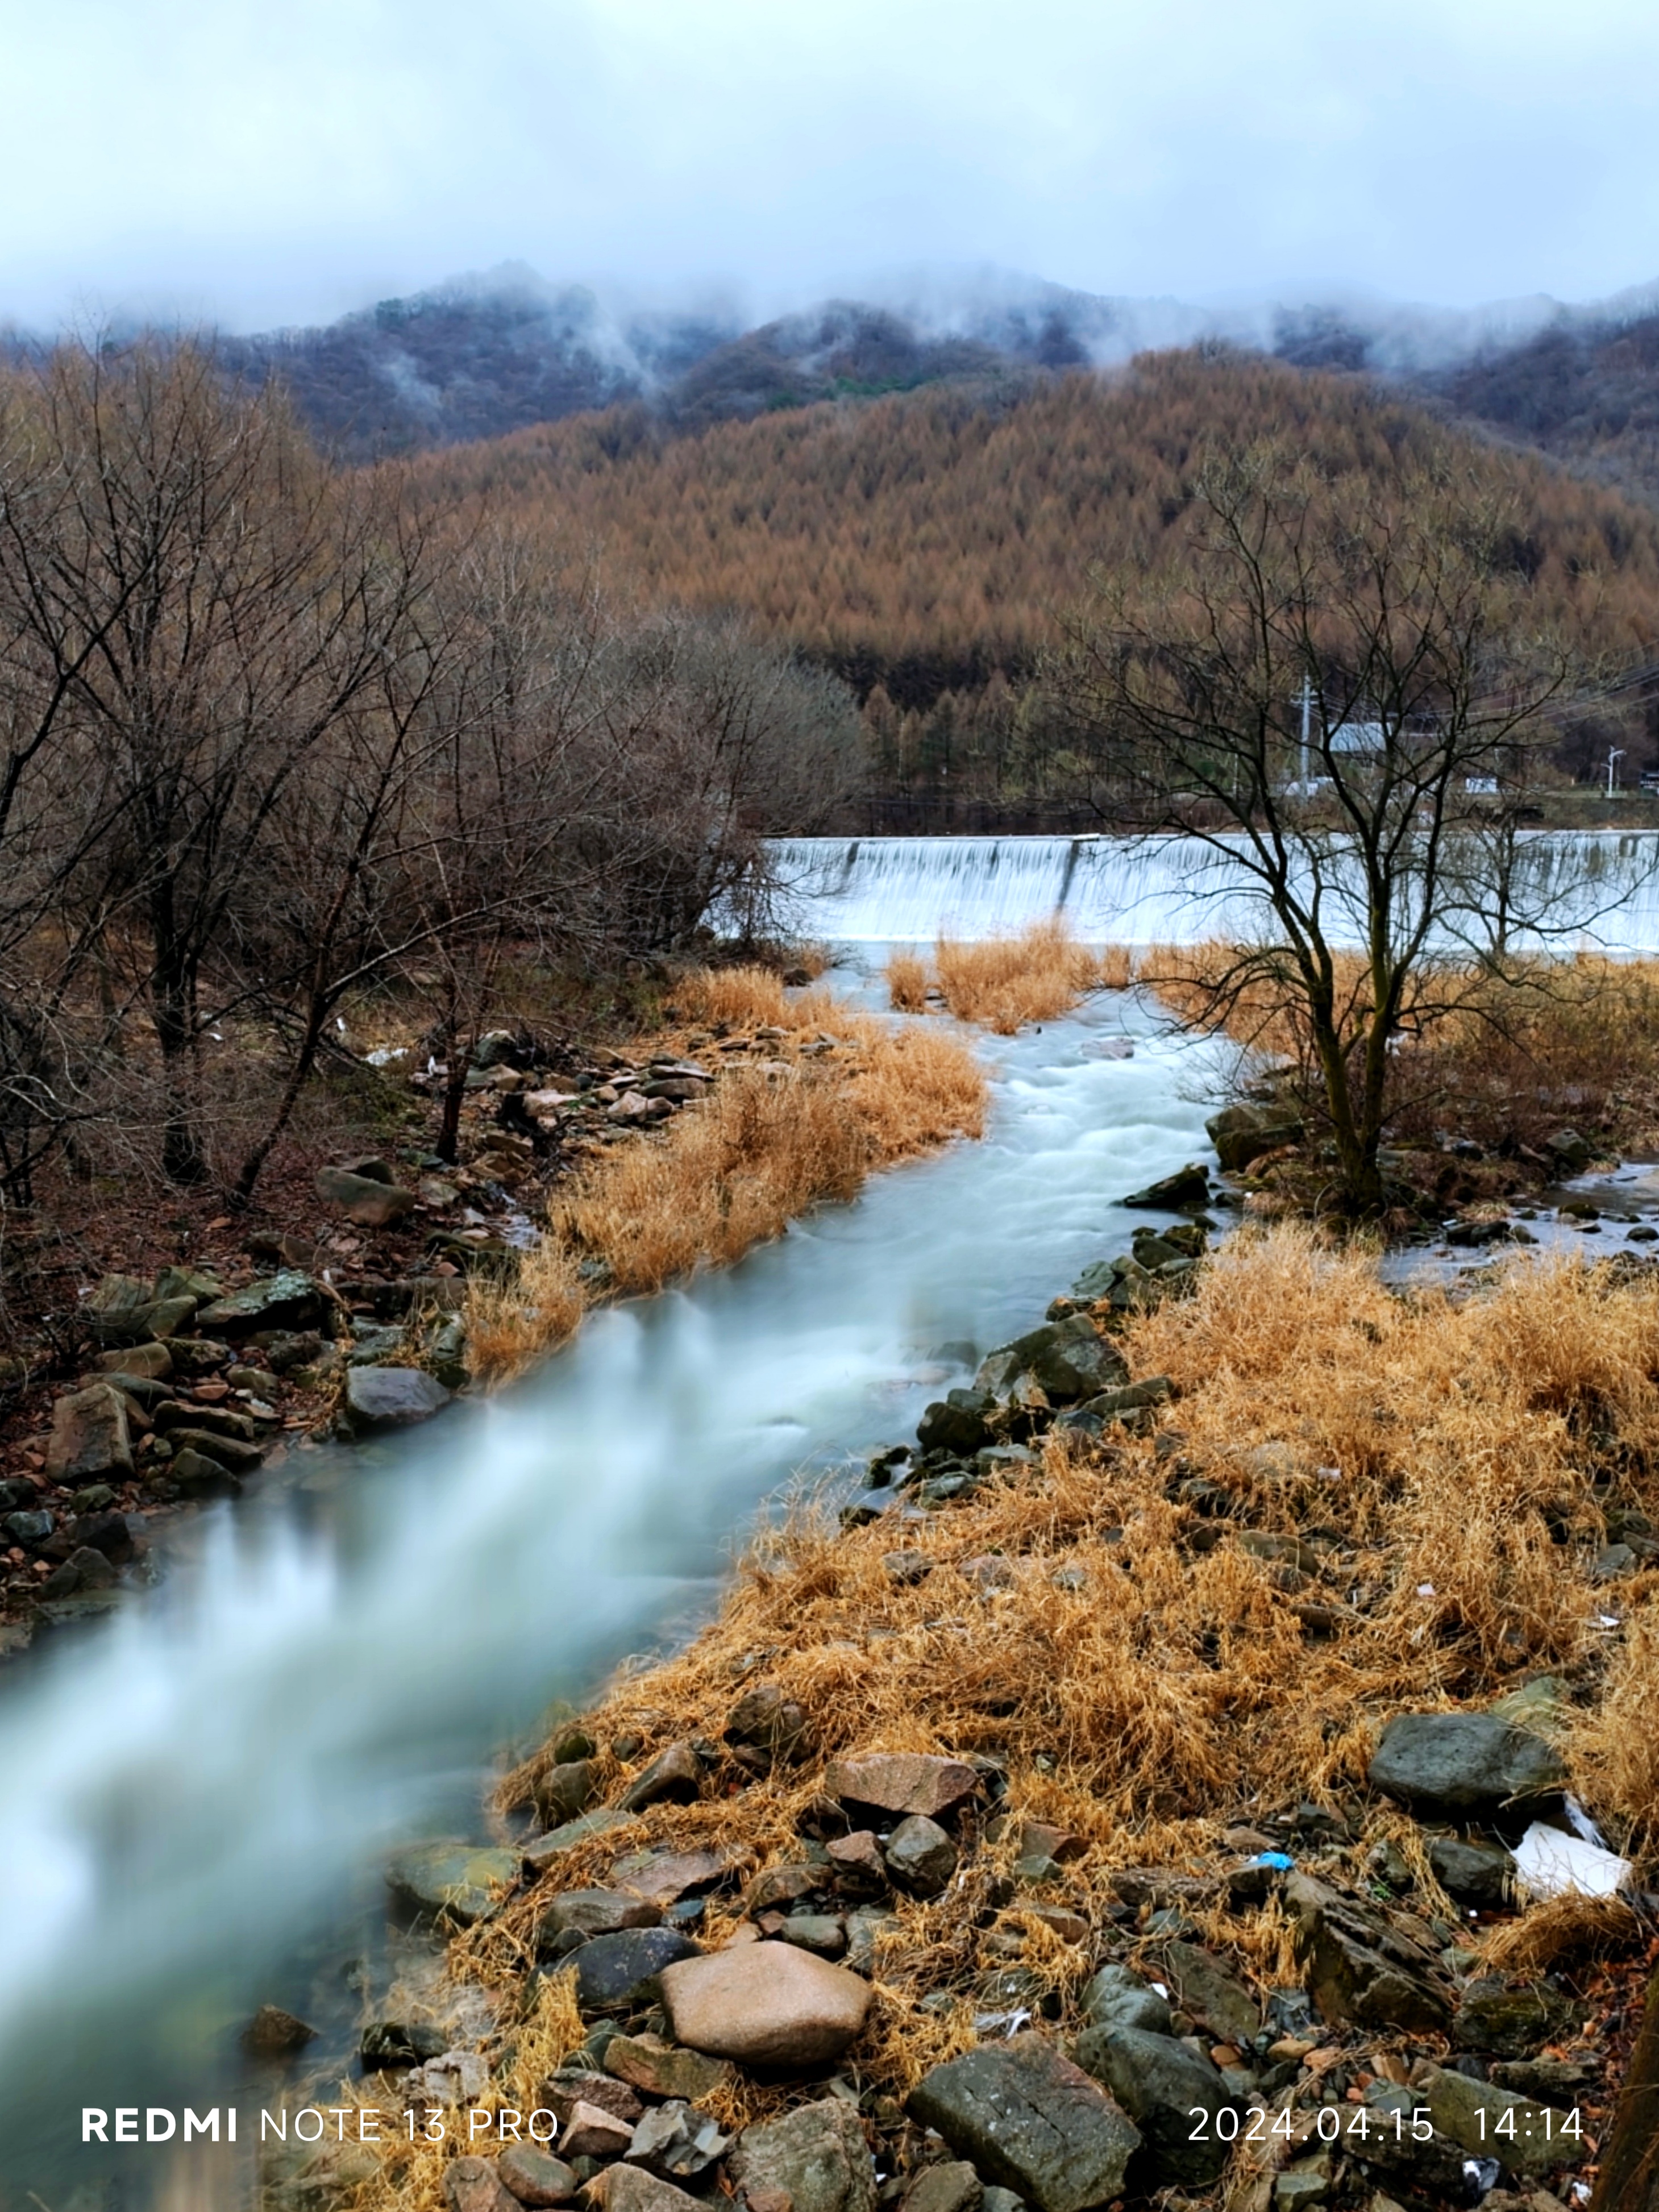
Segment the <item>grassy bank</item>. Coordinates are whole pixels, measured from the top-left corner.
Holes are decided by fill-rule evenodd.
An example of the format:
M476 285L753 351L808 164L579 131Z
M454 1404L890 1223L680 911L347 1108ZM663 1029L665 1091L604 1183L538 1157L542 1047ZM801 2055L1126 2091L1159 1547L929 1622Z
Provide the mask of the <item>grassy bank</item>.
M1659 1281L1614 1267L1526 1268L1479 1297L1390 1295L1368 1261L1284 1229L1237 1240L1206 1266L1194 1294L1131 1321L1122 1341L1133 1374L1167 1374L1179 1395L1151 1433L1104 1443L1049 1437L1037 1462L903 1529L886 1517L850 1529L808 1510L765 1534L743 1561L718 1620L674 1660L622 1678L582 1724L599 1747L597 1796L609 1801L670 1743L720 1744L738 1693L763 1682L800 1709L804 1756L765 1771L710 1747L702 1795L578 1846L453 1948L453 1974L492 1990L501 2009L490 2100L528 2109L552 2057L575 2051L584 2033L564 1978L546 1979L523 2016L538 1921L556 1893L608 1881L618 1856L639 1846L730 1849L745 1870L796 1862L823 1829L825 1765L838 1754L911 1751L979 1759L1001 1795L1001 1822L964 1828L960 1875L936 1900L894 1896L876 1935L871 2021L842 2065L887 2172L931 2154L902 2119L902 2100L931 2065L1006 2028L988 2022L999 1978L1012 1972L1040 2031L1066 2042L1083 2024L1079 1992L1104 1961L1168 1975L1153 1901L1176 1896L1192 1934L1255 1999L1302 1982L1291 1917L1272 1893L1249 1902L1228 1886L1248 1830L1445 1951L1462 1987L1499 1973L1518 1987L1545 1972L1576 2020L1550 2047L1585 2068L1586 2160L1605 2117L1616 2038L1601 2027L1638 1924L1622 1907L1546 1905L1470 1912L1441 1887L1423 1826L1366 1784L1378 1732L1402 1711L1481 1710L1543 1677L1534 1723L1563 1747L1574 1788L1619 1847L1642 1862L1659 1845L1659 1575L1642 1552L1610 1590L1599 1562L1609 1539L1659 1518ZM1444 2037L1321 2021L1291 2053L1278 2106L1303 2118L1448 2050ZM422 2211L442 2204L444 2150L399 2145L362 2200ZM724 2124L742 2125L825 2094L822 2083L738 2076L711 2100ZM550 1744L507 1779L501 1810L527 1808L553 1755ZM1065 1865L1022 1863L1029 1821L1068 1832ZM741 1898L711 1896L698 1940L716 1948L738 1932ZM1257 2203L1244 2153L1203 2203Z
M676 1025L660 1048L724 1062L711 1097L655 1134L619 1147L578 1174L555 1195L545 1236L510 1278L480 1281L469 1298L468 1328L473 1371L482 1381L499 1380L568 1336L592 1297L650 1293L701 1264L728 1264L818 1203L851 1197L870 1173L983 1129L986 1080L972 1054L957 1041L912 1024L891 1026L850 1007L824 990L788 993L769 970L738 968L698 973L676 988Z

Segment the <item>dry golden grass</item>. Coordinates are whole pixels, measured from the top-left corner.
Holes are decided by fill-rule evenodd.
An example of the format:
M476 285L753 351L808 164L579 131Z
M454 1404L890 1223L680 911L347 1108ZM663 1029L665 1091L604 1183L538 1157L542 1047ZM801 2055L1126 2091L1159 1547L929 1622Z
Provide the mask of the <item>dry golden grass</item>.
M951 1013L1007 1036L1029 1022L1058 1018L1101 983L1097 957L1073 939L1062 921L1037 923L1015 937L966 942L940 937L934 950L939 984Z
M920 1013L926 1011L929 985L927 964L920 955L907 951L893 953L885 969L890 1003L895 1010L910 1013Z
M611 1295L650 1293L702 1263L729 1264L817 1204L850 1198L870 1173L982 1129L987 1096L984 1075L967 1048L938 1032L888 1025L815 990L790 996L769 970L731 968L691 977L676 994L688 1020L732 1030L775 1029L763 1065L737 1063L723 1073L709 1101L684 1110L659 1133L629 1139L578 1177L556 1207L547 1232L510 1279L480 1282L469 1297L469 1339L474 1373L485 1381L507 1375L569 1335L585 1304L584 1260L603 1261Z
M897 1010L918 1013L927 1007L930 989L937 988L953 1017L1010 1036L1029 1022L1056 1019L1097 988L1127 988L1135 977L1133 957L1123 945L1093 951L1074 940L1063 920L1035 924L1016 936L964 941L941 937L936 943L933 975L921 955L906 951L894 953L885 969L890 1004Z
M990 1754L1005 1766L1013 1813L1064 1824L1089 1846L1048 1895L1102 1925L1114 1874L1135 1866L1212 1875L1224 1825L1281 1814L1304 1800L1368 1808L1357 1841L1329 1849L1332 1871L1355 1881L1375 1840L1394 1838L1417 1870L1419 1910L1446 1911L1416 1823L1364 1791L1376 1735L1400 1710L1481 1705L1546 1668L1566 1682L1574 1784L1623 1849L1652 1850L1659 1689L1659 1574L1619 1586L1630 1627L1607 1664L1607 1594L1589 1579L1607 1502L1659 1507L1659 1284L1575 1263L1521 1269L1484 1297L1389 1294L1366 1256L1287 1228L1233 1241L1206 1266L1195 1295L1135 1320L1125 1340L1134 1373L1167 1372L1180 1389L1159 1435L1088 1446L1049 1439L1040 1470L959 1501L907 1539L936 1562L926 1581L896 1584L883 1563L899 1539L881 1522L845 1533L805 1504L751 1546L717 1620L677 1657L620 1678L586 1723L602 1743L635 1736L641 1764L674 1739L718 1736L742 1686L768 1680L805 1710L812 1755L757 1781L732 1768L698 1804L652 1808L625 1832L593 1839L454 1948L454 1970L500 1992L507 2059L501 2094L524 2101L534 2084L514 2013L549 1894L606 1878L611 1859L640 1844L738 1846L757 1868L797 1855L799 1823L832 1756L872 1750ZM925 2069L971 2041L992 1885L1016 1853L1018 1822L964 1860L963 1885L933 1904L902 1899L877 1951L872 2023L848 2064L860 2083L901 2098ZM1265 1987L1297 1978L1288 1920L1276 1906L1235 1913L1218 1883L1185 1901L1206 1942ZM1540 1905L1487 1935L1492 1965L1528 1971L1628 1935L1627 1917ZM1027 1937L1021 1966L1040 1977L1060 2032L1077 2027L1076 1995L1094 1957L1029 1919L1029 1890L996 1923ZM398 2148L399 2181L365 2201L435 2207L439 2155ZM740 2124L817 2091L741 2081L721 2105L724 2119ZM1249 1528L1299 1539L1312 1550L1305 1577L1248 1552L1236 1538ZM550 1753L542 1751L505 1781L503 1808L526 1803ZM1199 1514L1182 1486L1198 1474L1224 1493L1224 1515ZM1007 1563L1006 1586L988 1588L971 1570L991 1554ZM706 1935L718 1945L736 1907L715 1905ZM606 1795L634 1770L605 1758Z

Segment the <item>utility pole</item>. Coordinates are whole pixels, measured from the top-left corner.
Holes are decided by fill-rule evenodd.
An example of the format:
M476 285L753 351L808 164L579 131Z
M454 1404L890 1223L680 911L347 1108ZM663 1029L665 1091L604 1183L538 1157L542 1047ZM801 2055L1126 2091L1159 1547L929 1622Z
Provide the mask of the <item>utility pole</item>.
M1607 796L1610 800L1615 794L1615 763L1624 756L1624 749L1615 748L1610 750L1608 757Z
M1304 672L1301 696L1300 782L1301 795L1305 798L1310 795L1310 753L1311 695L1310 676Z

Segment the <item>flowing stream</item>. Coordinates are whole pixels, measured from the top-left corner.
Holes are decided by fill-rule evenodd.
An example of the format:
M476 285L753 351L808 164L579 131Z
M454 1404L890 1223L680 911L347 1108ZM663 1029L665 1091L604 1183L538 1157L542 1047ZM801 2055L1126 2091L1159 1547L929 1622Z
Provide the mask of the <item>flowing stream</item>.
M161 2153L79 2148L80 2108L262 2101L235 2033L259 2002L281 2002L327 2029L343 2052L353 2005L343 1964L382 1923L380 1857L413 1832L478 1833L483 1765L556 1696L581 1697L624 1651L672 1636L713 1604L736 1531L791 1480L908 1432L924 1401L964 1378L979 1352L1030 1323L1085 1263L1125 1243L1133 1221L1115 1200L1200 1152L1215 1048L1175 1036L1139 1000L1119 995L1016 1040L987 1042L996 1097L988 1138L876 1178L853 1205L825 1209L731 1270L592 1319L574 1342L518 1388L368 1453L297 1452L255 1497L185 1523L158 1584L94 1629L58 1632L0 1680L0 2207L82 2208L192 2201L189 2191L153 2195Z

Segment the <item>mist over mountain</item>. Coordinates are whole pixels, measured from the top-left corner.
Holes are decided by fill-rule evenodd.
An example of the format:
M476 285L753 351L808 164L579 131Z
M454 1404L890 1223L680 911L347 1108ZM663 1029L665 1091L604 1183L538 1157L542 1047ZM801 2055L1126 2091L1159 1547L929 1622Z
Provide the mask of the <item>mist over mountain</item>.
M227 365L253 380L279 374L323 442L351 459L459 444L623 404L646 408L661 428L682 434L828 398L872 397L944 382L986 386L1045 372L1114 368L1146 351L1216 342L1309 369L1338 369L1383 380L1506 439L1546 450L1568 467L1659 501L1659 284L1638 288L1601 302L1571 307L1541 294L1462 312L1356 297L1201 307L1174 299L1099 296L1010 272L916 272L874 283L863 299L833 301L750 325L733 306L646 307L582 286L552 284L520 263L354 313L327 326L216 338Z

